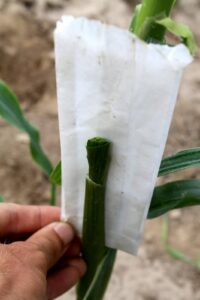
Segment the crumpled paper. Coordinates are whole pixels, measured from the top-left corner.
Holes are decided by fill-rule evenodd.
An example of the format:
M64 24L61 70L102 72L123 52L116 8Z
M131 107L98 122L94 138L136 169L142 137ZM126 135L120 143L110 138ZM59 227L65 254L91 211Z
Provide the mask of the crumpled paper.
M62 172L62 219L67 220L73 224L80 234L82 225L85 182L88 170L87 156L85 147L88 139L97 136L108 138L112 143L112 158L108 176L106 195L106 243L108 247L120 249L129 253L136 254L144 226L166 141L170 123L176 100L183 68L193 60L187 48L183 44L173 47L145 43L126 30L82 18L76 18L69 16L65 16L58 22L55 32L55 51L59 122L61 146Z

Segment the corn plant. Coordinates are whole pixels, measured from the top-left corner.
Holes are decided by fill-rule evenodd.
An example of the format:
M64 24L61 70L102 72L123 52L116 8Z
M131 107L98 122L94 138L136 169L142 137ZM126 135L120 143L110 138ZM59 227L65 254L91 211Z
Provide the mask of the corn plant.
M50 161L48 157L45 153L40 143L40 136L39 132L27 119L24 115L18 100L16 96L5 83L6 82L0 81L0 116L6 121L20 130L24 132L28 135L29 139L29 145L30 151L32 158L37 164L46 176L49 177L53 169L52 163ZM55 206L56 196L56 188L55 184L51 184L51 196L50 203Z
M109 165L110 153L110 141L103 138L96 137L90 139L87 144L87 148L89 168L88 176L86 179L85 202L83 226L83 255L87 262L88 266L87 274L83 278L78 285L77 290L77 300L102 300L111 275L117 252L117 250L107 248L105 245L104 212L104 199L106 184L106 177ZM195 44L193 36L189 28L182 24L178 24L169 17L176 0L170 0L162 1L158 0L144 0L141 4L137 6L129 30L148 43L149 42L164 44L166 30L178 36L182 41L190 49L191 53L195 53ZM55 185L61 185L61 170L62 165L61 161L52 172L52 165L41 147L39 133L27 120L24 116L18 102L17 98L4 82L0 82L0 116L8 122L28 134L30 141L30 148L32 157L52 182L52 195L51 204L55 204ZM154 191L148 215L149 220L162 215L173 209L186 207L200 204L200 180L181 180L156 187ZM164 158L161 163L158 176L162 176L182 170L191 167L200 166L200 148L193 148L184 150L172 156ZM164 236L166 241L167 229Z
M77 288L77 300L96 299L102 299L105 290L112 272L116 254L116 250L105 248L104 242L105 238L104 226L102 221L104 218L104 200L102 192L105 189L106 181L99 183L96 179L99 169L95 166L100 166L103 161L102 157L107 160L104 152L99 151L104 149L105 138L95 138L88 141L94 151L96 147L95 161L90 159L90 153L88 153L89 173L89 178L86 182L85 205L83 223L83 253L88 265L88 270L86 275L80 282ZM165 44L166 31L169 31L180 38L183 43L187 46L192 54L195 52L195 44L193 35L187 26L177 23L170 18L170 14L175 3L174 0L167 1L145 0L137 7L129 30L147 42ZM184 181L172 182L155 188L152 199L148 215L149 220L166 213L172 209L195 205L199 204L200 180L182 180ZM182 151L170 157L164 159L161 164L158 176L162 176L193 166L199 166L200 158L200 148L195 148ZM60 162L52 176L52 180L61 183L61 177L59 176L61 169L61 164ZM94 168L97 174L90 178L90 168ZM99 144L96 144L97 139Z
M161 236L161 240L165 250L172 258L183 262L193 267L199 271L200 269L200 257L194 258L190 257L174 247L174 246L170 244L169 240L170 226L168 215L167 214L162 217Z

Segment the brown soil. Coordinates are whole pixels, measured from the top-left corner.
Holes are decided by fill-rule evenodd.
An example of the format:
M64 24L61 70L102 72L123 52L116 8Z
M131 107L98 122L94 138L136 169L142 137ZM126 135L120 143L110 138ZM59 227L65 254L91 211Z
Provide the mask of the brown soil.
M11 87L15 90L28 117L41 131L42 142L54 164L60 159L55 86L53 44L53 29L55 25L55 20L62 14L84 15L91 18L97 18L127 28L130 21L132 8L134 1L110 0L90 0L86 1L76 0L37 0L0 0L0 77L9 83ZM132 300L166 300L170 299L183 300L200 300L200 273L194 268L183 263L171 259L164 251L160 239L161 218L147 223L143 242L140 250L139 257L135 258L121 252L105 299ZM3 194L7 202L30 203L47 203L49 198L49 185L47 179L34 164L29 155L27 136L0 120L0 194ZM186 147L199 146L200 130L199 122L200 108L198 104L200 99L200 62L197 56L193 64L188 68L185 74L165 153L170 154ZM200 227L200 208L196 207L170 213L171 243L191 257L199 257L200 239L197 234ZM182 1L178 5L176 13L176 20L183 21L191 26L196 35L197 41L200 41L198 10L200 5L198 0ZM158 181L162 182L184 178L199 178L200 172L199 168L194 168L189 171L184 171L172 176L168 176ZM74 291L72 290L64 299L74 299Z

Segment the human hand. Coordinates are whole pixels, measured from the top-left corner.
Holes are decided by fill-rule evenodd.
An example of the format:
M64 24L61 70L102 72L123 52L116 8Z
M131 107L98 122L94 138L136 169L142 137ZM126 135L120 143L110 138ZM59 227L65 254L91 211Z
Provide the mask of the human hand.
M68 290L75 284L86 271L86 266L83 260L80 256L81 249L79 240L75 235L74 231L70 225L59 222L60 209L55 207L43 206L22 206L15 204L0 204L0 240L5 243L0 244L0 299L9 300L51 300Z

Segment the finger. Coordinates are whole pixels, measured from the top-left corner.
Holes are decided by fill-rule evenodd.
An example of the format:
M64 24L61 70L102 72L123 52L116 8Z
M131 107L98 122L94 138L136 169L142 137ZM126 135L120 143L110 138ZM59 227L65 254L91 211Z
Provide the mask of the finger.
M60 269L56 272L51 273L48 277L47 280L47 300L51 300L59 296L67 291L78 282L81 277L85 274L86 270L86 265L82 258L77 258L75 259L71 259Z
M4 237L0 238L0 243L5 244L9 244L14 242L23 241L24 241L32 235L32 232L31 234L29 233L25 234L21 233L23 234L14 234L8 235Z
M66 267L67 265L68 267L69 260L81 258L79 259L82 259L81 255L80 257L80 252L78 252L78 255L68 256L67 254L68 250L67 250L57 263L49 270L48 274L50 274L52 272L58 271L58 270ZM69 247L70 249L71 247L71 243Z
M70 242L74 239L75 234L73 228L69 224L58 222L60 223L54 223L47 226L41 229L34 234L25 242L32 250L32 259L33 257L32 263L37 267L43 272L45 273L57 263L69 246Z
M76 236L72 242L69 246L69 247L65 253L64 256L67 257L76 257L81 255L81 243L80 238Z
M26 205L8 204L2 203L4 204L0 204L0 238L5 236L9 236L15 234L21 234L32 233L38 230L48 224L57 221L59 221L60 217L60 208L56 207L44 206L32 206Z

